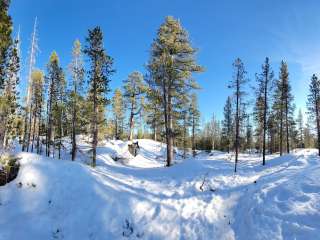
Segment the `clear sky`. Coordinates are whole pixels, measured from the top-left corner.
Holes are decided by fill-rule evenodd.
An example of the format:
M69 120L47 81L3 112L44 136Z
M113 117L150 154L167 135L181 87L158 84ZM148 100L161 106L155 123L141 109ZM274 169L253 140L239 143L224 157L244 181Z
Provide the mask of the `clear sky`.
M40 53L38 54L36 66L44 70L50 54L53 50L57 51L64 68L71 61L71 50L73 42L77 38L83 43L88 29L98 25L103 29L107 51L115 60L116 73L112 79L112 89L119 87L130 72L138 70L144 73L149 54L150 46L160 25L164 20L165 16L171 15L179 19L184 27L189 33L193 46L199 49L197 58L199 63L205 67L206 72L194 76L203 88L198 92L201 114L208 119L214 113L221 119L224 102L231 91L227 87L228 83L232 77L232 63L236 57L240 57L244 62L252 85L254 85L254 74L259 72L265 57L269 57L276 76L278 76L279 64L282 59L288 62L294 97L297 107L304 108L311 74L320 72L320 2L316 0L301 1L297 0L271 0L267 1L251 0L226 0L222 1L210 0L118 0L114 1L102 0L12 0L10 13L13 18L15 33L20 25L22 44L22 61L26 63L32 28L36 15L39 23L38 32ZM25 69L22 73L22 94L25 89L26 76ZM248 96L252 103L254 96Z

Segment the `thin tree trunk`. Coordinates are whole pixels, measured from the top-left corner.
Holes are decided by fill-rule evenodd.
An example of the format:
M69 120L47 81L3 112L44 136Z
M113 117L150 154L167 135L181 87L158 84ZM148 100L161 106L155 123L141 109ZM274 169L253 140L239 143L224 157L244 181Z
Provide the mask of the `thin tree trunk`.
M27 141L27 152L29 152L29 148L31 136L32 126L32 116L31 111L32 113L33 104L31 103L30 107L29 122L29 131Z
M267 102L268 104L267 99L268 81L268 72L267 70L265 77L266 77L264 87L264 111L263 128L263 165L265 165L265 161L266 147L266 137L267 119L267 111L268 109Z
M239 120L240 122L239 115L239 106L240 90L239 75L239 71L238 69L237 76L237 81L236 102L236 131L235 148L235 165L234 172L237 172L238 154L239 150Z
M92 145L93 149L92 162L92 167L95 167L96 165L96 151L98 138L98 134L97 117L98 113L97 98L97 91L96 80L94 77L93 88L93 107L94 111L93 118L93 130L92 128L93 134L93 138Z
M35 138L36 126L36 118L37 104L36 104L33 116L33 126L32 139L31 152L33 152Z
M288 113L288 99L286 99L286 116L285 114L286 120L286 140L287 152L289 155L290 151L289 136L289 128Z
M320 155L320 121L319 106L319 99L318 101L319 96L315 96L316 102L315 101L316 116L317 132L317 138L318 152L319 157Z
M40 103L39 110L39 115L38 119L39 117L38 130L37 145L37 153L40 154L41 154L40 143L41 126L41 122L42 108L42 103Z
M130 113L129 124L129 133L128 140L132 141L133 137L134 123L134 104L132 100Z
M26 106L24 122L24 133L22 147L22 151L25 151L26 149L26 143L28 131L27 125L28 127L28 106Z

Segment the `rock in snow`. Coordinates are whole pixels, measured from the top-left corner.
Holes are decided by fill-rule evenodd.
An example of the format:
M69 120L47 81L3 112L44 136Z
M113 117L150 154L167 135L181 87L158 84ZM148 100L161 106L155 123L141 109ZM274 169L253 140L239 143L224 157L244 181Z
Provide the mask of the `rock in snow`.
M263 167L259 155L241 154L239 161L239 170L237 174L233 174L233 164L228 154L219 152L213 154L199 153L196 158L178 159L175 165L169 168L164 167L165 145L151 140L139 140L140 151L136 158L127 153L126 142L118 141L105 141L98 149L98 166L94 169L82 163L84 156L77 162L68 161L67 151L64 155L65 160L59 160L28 153L18 153L21 159L21 168L18 176L15 180L0 188L0 240L59 239L239 239L245 240L256 239L320 239L320 159L313 150L298 150L292 154L281 157L268 156L267 165ZM112 153L127 158L126 164L112 160ZM84 143L81 147L84 153L87 146Z

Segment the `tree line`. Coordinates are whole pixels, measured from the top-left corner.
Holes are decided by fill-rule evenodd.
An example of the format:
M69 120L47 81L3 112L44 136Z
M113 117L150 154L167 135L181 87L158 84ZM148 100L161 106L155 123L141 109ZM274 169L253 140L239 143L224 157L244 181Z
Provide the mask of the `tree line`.
M287 62L281 61L277 78L270 65L270 59L266 57L261 68L261 72L256 74L254 84L254 101L248 97L249 82L243 61L238 57L233 64L233 76L227 87L231 90L223 109L223 120L218 120L214 115L209 122L201 122L196 90L200 88L193 75L203 72L204 68L196 61L196 50L190 42L188 34L179 21L169 15L159 28L151 46L145 74L134 70L123 82L121 87L111 91L110 82L115 72L113 59L104 47L103 33L100 27L89 29L83 47L79 40L75 40L70 52L72 59L69 65L63 69L60 63L58 53L54 52L49 57L46 69L35 69L38 45L37 26L36 20L32 34L28 63L28 73L25 99L19 99L18 87L20 80L20 36L13 38L12 23L8 10L10 1L1 1L0 27L0 140L2 148L8 148L15 140L19 140L22 150L60 158L67 138L71 144L70 159L75 160L78 148L77 143L79 135L90 136L92 165L96 165L96 151L100 140L107 138L127 140L131 141L136 138L148 138L167 143L166 166L172 165L176 154L175 147L183 149L183 158L189 153L196 155L198 150L220 150L235 153L235 171L237 171L238 156L239 152L262 152L262 165L266 164L265 154L279 153L281 155L295 148L318 147L320 156L320 117L319 113L320 95L320 81L316 75L312 76L310 83L310 93L307 100L309 118L306 122L300 109L297 119L294 114L295 108ZM87 68L83 61L89 62Z

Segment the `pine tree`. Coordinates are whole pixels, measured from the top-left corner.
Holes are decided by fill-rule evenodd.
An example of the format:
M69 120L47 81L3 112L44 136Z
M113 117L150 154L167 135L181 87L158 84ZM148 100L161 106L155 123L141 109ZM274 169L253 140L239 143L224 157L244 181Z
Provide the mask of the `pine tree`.
M146 86L143 82L143 75L136 71L132 73L128 76L128 77L124 82L124 97L129 107L129 133L128 140L133 140L134 124L134 119L136 115L140 114L142 107L141 103L141 99L146 90Z
M228 151L228 153L230 152L232 145L231 147L233 136L233 120L232 105L232 101L230 96L228 96L227 100L224 107L224 118L222 122L222 140L221 138L223 149Z
M309 93L307 103L308 108L309 112L308 112L311 119L316 123L317 141L318 154L320 157L320 108L319 110L320 104L320 82L318 78L315 74L313 74L310 85L309 86Z
M120 139L121 135L123 134L122 129L123 131L123 124L125 111L124 110L124 102L122 93L120 89L116 89L114 93L114 95L112 99L112 106L114 121L114 133L115 139Z
M195 54L196 50L191 47L187 32L182 27L179 21L176 20L172 17L167 17L164 23L161 25L156 38L152 45L151 56L148 65L150 76L156 87L156 91L160 93L161 98L162 110L164 114L165 132L167 147L167 166L171 166L173 159L173 147L175 134L174 123L174 116L178 106L174 103L178 103L180 98L189 93L189 90L196 88L197 86L195 82L192 78L192 73L202 71L202 69L195 61Z
M292 105L293 97L291 93L291 87L289 83L289 76L287 64L283 60L281 63L279 78L276 83L275 95L274 98L275 98L274 103L273 110L276 111L276 117L279 122L280 129L279 130L280 140L279 138L280 150L280 155L284 154L283 153L283 148L284 134L286 138L286 149L288 154L290 151L290 140L289 142L290 134L290 126L292 122L293 118L293 114L294 106Z
M247 115L246 120L246 127L245 125L246 131L245 136L246 138L245 143L246 141L245 145L245 149L247 150L249 149L251 151L253 143L253 138L252 127L250 119L250 117L251 116Z
M2 90L5 79L6 71L6 65L8 57L8 53L10 46L12 43L11 35L12 29L12 22L11 18L8 13L9 6L10 4L10 0L1 0L0 3L0 90L1 88Z
M164 124L163 115L159 109L161 109L162 105L161 101L162 99L159 91L156 87L153 81L148 78L147 79L148 86L146 92L147 101L144 106L144 110L146 115L146 122L150 127L152 130L153 134L153 140L157 141L160 135Z
M297 119L298 135L298 141L299 139L298 147L300 148L304 148L304 126L303 117L301 109L299 109L299 111Z
M47 66L47 71L46 80L48 87L47 113L47 122L46 145L46 155L50 156L51 152L54 156L55 151L56 137L57 134L60 138L61 142L62 132L62 128L61 130L62 125L61 120L62 122L62 114L63 108L62 104L63 98L63 93L65 85L65 81L64 76L62 69L59 65L59 59L57 53L53 52L50 57L49 62ZM59 153L61 147L59 142ZM58 132L56 135L56 128Z
M234 74L233 79L229 87L234 89L234 95L236 100L235 117L235 166L234 171L236 172L237 170L238 156L240 145L240 130L242 117L241 106L243 103L243 98L245 94L244 90L244 86L247 82L246 73L244 66L242 62L238 57L233 64L234 70Z
M196 148L195 141L196 134L198 130L199 126L200 115L200 111L198 109L198 103L197 96L194 92L191 96L191 100L189 113L190 115L192 132L191 139L193 156L195 156L196 151L195 153Z
M105 51L103 44L103 35L100 27L95 27L94 29L90 30L87 38L86 39L87 44L83 52L88 56L91 64L91 68L88 72L90 78L89 81L90 85L89 94L89 100L93 110L92 115L91 123L92 135L93 140L92 143L92 166L95 167L96 165L96 150L98 142L99 124L99 110L101 115L102 108L104 108L110 101L107 97L107 93L111 90L109 89L110 75L114 73L113 66L113 60Z
M32 132L32 139L31 152L33 152L33 149L35 144L35 140L37 140L36 146L37 150L37 153L40 153L40 141L42 118L41 120L42 114L42 109L44 101L43 96L44 98L44 75L42 71L38 70L34 70L31 77L32 81L32 93L31 100L33 108L31 109L31 113L33 117L33 124L32 129L30 129L31 134Z
M270 93L272 89L273 83L273 77L274 75L269 63L269 58L266 58L264 63L262 66L262 73L256 76L258 87L257 85L256 94L255 114L255 118L257 122L258 128L259 129L261 129L262 133L262 149L263 159L262 164L265 165L266 145L267 128L267 124L269 116L269 104L270 100L269 99Z
M18 105L19 93L17 88L19 83L19 76L20 62L18 50L19 45L19 41L20 40L16 39L13 45L10 46L8 50L8 59L5 70L4 88L3 93L0 99L0 103L1 131L0 133L1 137L1 142L3 147L7 147L9 140L13 140L16 136L16 128L15 123L17 116L19 104Z
M71 140L72 144L71 157L72 161L74 161L76 154L77 149L76 136L77 131L79 127L79 114L81 107L82 94L81 96L84 80L84 70L82 58L81 48L81 44L79 40L75 40L72 51L72 57L73 55L72 61L70 65L70 69L72 77L72 89L70 93L70 98L72 107L71 108L72 114L71 112L72 118L71 116L72 129Z

